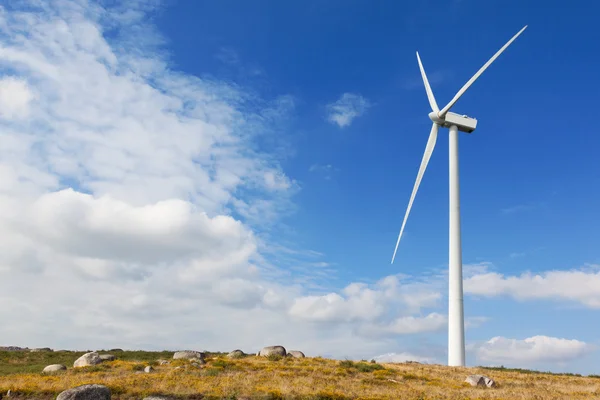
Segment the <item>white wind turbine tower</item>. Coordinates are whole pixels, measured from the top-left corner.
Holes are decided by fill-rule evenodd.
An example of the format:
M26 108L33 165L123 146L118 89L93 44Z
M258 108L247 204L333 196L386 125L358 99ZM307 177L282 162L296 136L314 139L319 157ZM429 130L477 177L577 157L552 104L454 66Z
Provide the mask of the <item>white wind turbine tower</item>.
M466 116L448 112L451 108L475 81L491 64L527 27L526 25L514 36L458 91L454 97L443 109L439 110L430 86L418 53L417 57L420 70L432 111L429 116L433 123L429 137L398 238L392 259L393 264L404 228L416 194L435 145L439 127L449 128L449 313L448 336L448 366L465 366L464 324L461 245L459 181L458 146L458 131L471 133L476 129L477 120Z

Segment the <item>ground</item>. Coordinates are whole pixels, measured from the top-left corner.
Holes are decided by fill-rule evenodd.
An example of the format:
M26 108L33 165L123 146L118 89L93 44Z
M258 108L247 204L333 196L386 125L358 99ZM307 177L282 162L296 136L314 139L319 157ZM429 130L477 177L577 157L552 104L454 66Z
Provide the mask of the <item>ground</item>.
M58 351L52 352L0 351L0 398L11 389L11 398L52 400L63 390L83 384L96 383L108 386L111 390L113 399L140 399L151 394L161 394L183 399L291 399L323 400L330 399L512 399L600 399L600 376L585 376L546 373L524 370L477 368L463 368L411 363L393 364L379 364L367 361L359 362L332 360L317 357L303 359L249 356L234 360L228 359L225 353L207 353L206 364L199 368L184 360L172 360L173 352L111 351L99 351L115 355L117 360L90 367L73 369L73 362L85 352ZM472 387L463 382L469 374L483 374L497 381L498 386L494 388ZM69 370L49 375L41 374L42 369L49 364L64 364ZM141 372L146 365L152 365L155 370L149 374ZM158 359L169 359L170 365L158 365Z

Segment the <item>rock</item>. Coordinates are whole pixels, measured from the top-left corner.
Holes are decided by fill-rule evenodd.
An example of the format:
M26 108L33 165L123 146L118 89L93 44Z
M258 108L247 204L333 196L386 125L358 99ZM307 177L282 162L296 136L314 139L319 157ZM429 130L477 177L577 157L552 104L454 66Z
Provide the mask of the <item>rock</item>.
M161 395L152 395L154 396L149 396L144 398L143 400L173 400L173 398Z
M186 350L188 351L179 351L174 353L173 358L174 359L196 359L203 360L204 358L204 354L200 352L196 351L192 351Z
M263 356L278 355L284 357L286 356L286 349L282 346L277 345L275 346L268 346L261 349L258 355Z
M171 363L168 360L160 359L156 361L159 363L157 364L162 365L167 365Z
M287 355L296 358L305 358L305 356L303 352L294 350L292 350L288 352Z
M43 373L50 373L65 370L67 369L67 367L61 364L54 364L46 366L43 370Z
M229 358L241 358L245 356L245 353L242 351L238 349L231 352L226 356Z
M5 351L24 351L29 349L27 348L22 348L18 346L6 346L4 347L0 347L0 350Z
M101 354L99 356L102 361L112 361L116 360L116 356L115 356L111 354Z
M46 347L44 348L35 348L30 350L30 352L52 352L54 351L50 348Z
M111 393L109 388L103 385L95 384L87 384L79 386L63 391L57 396L56 400L111 400Z
M496 382L492 379L484 376L485 385L488 387L494 387L496 386Z
M147 373L149 373L153 371L154 370L152 366L147 366L144 368L144 372Z
M464 380L472 386L493 387L496 385L495 381L492 379L486 376L480 375L470 375Z
M97 352L90 352L83 355L75 361L73 366L76 367L82 367L96 365L102 363L103 360L100 357Z

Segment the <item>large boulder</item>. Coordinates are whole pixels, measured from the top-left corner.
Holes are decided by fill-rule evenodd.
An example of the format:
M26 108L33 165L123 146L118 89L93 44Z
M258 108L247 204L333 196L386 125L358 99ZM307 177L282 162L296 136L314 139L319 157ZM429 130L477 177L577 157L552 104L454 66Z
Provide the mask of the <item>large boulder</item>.
M53 364L45 367L42 372L45 373L51 373L65 370L68 368L64 365L60 364Z
M238 349L229 353L227 356L229 358L235 359L236 358L241 358L245 356L245 353L242 351Z
M98 353L94 352L90 352L83 355L75 361L73 366L76 367L83 367L96 365L102 363L103 360L100 357Z
M99 356L102 361L112 361L116 360L116 356L115 356L111 354L101 354Z
M277 355L283 357L287 356L286 355L286 349L282 346L277 345L275 346L268 346L261 349L258 354L259 356L263 356L267 357L271 355Z
M204 360L204 353L199 352L197 351L193 351L187 350L185 351L179 351L174 353L173 358L174 359L189 359L189 360L193 359Z
M288 352L287 355L296 358L305 358L305 356L303 352L295 350L292 350Z
M56 400L111 400L111 393L109 388L103 385L95 384L87 384L68 389L62 392L57 396Z
M465 382L470 384L472 386L490 387L494 387L496 384L494 380L486 376L482 375L469 375L465 380Z

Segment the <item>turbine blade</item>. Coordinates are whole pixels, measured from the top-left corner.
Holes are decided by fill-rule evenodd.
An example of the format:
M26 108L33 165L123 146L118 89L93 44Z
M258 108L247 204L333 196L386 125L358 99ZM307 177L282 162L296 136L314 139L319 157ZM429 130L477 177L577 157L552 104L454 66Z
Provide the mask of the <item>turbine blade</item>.
M439 109L434 96L427 77L425 72L418 52L416 52L420 70L425 87L427 94L428 100L432 109L435 113L439 111Z
M396 245L392 259L393 264L395 257L402 234L416 194L418 189L424 173L427 166L436 143L439 126L437 124L433 123L429 137L427 142L426 147L412 192L401 228Z
M458 91L454 97L438 114L439 117L443 117L458 100L464 93L474 82L491 64L528 26L526 25L504 45L501 49L496 52L492 58L488 60L466 84Z

